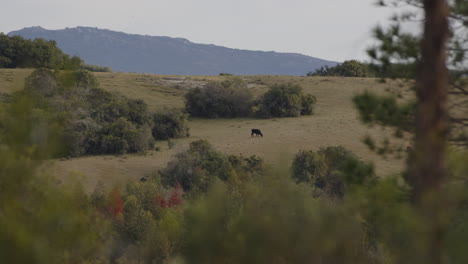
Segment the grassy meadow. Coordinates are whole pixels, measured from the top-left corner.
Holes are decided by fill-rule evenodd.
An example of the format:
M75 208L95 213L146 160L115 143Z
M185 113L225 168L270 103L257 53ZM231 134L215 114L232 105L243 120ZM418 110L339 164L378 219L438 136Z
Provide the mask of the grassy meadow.
M305 92L316 96L315 115L292 118L256 119L190 119L190 137L173 140L174 146L170 149L167 141L159 141L156 145L160 147L160 151L149 151L139 154L113 156L91 156L51 161L54 175L61 181L67 182L71 174L80 175L87 189L92 190L97 182L101 181L107 186L119 185L149 174L165 166L175 154L187 148L189 143L197 139L206 139L218 150L225 153L247 156L254 155L264 158L270 166L280 163L290 164L294 154L301 150L317 150L322 147L340 145L349 149L362 159L374 161L378 175L382 176L397 173L402 170L405 160L394 156L381 157L370 151L362 142L364 135L370 135L381 141L387 137L392 138L393 130L366 126L361 123L351 100L354 95L365 90L371 90L378 93L394 93L403 98L410 97L410 91L396 81L381 83L377 79L367 78L267 76L241 76L256 97L263 94L269 85L281 83L293 83L302 86ZM105 90L117 92L134 99L143 99L152 111L168 107L183 108L183 96L188 89L202 86L210 80L221 80L233 77L223 76L172 76L126 73L94 73ZM0 93L9 93L23 88L25 78L33 71L28 69L0 69ZM254 127L262 130L264 137L252 138L249 131ZM396 143L405 149L409 143L404 139Z

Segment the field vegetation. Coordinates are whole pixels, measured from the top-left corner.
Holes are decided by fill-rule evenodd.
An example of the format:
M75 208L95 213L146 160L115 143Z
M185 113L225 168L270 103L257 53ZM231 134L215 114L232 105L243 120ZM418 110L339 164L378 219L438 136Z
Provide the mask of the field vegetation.
M67 182L69 173L78 173L82 175L86 189L92 190L98 181L102 180L110 185L115 183L122 184L131 179L138 179L162 168L170 161L171 157L188 148L191 141L198 139L206 139L218 150L229 155L259 156L269 163L292 161L297 150L318 150L324 147L341 145L351 150L364 160L373 161L378 175L385 175L397 173L403 168L404 160L398 157L402 155L396 152L388 154L384 157L373 154L360 140L369 134L379 143L392 136L394 130L362 125L357 112L352 103L353 96L368 89L382 95L400 95L402 101L412 97L412 91L406 86L399 88L400 81L390 81L382 84L376 79L362 78L314 77L265 76L244 76L235 78L241 78L256 101L274 85L294 85L302 87L304 95L314 95L318 99L314 106L314 115L308 115L295 118L278 118L262 119L250 118L216 119L191 118L187 121L190 137L173 140L174 146L170 149L165 141L154 142L161 151L149 150L140 154L119 156L92 156L55 161L54 172L62 181ZM126 73L93 73L99 83L99 87L113 94L124 95L131 100L142 100L147 104L149 113L166 113L178 108L177 113L184 108L184 96L186 92L197 87L202 88L207 84L213 82L221 83L234 77L227 76L196 76L192 77L168 76ZM0 73L0 92L9 94L23 89L26 77L34 71L26 69L2 69ZM250 137L251 128L260 128L265 136L259 140ZM401 148L406 149L408 142L405 136L400 140ZM183 134L187 132L182 128L177 128ZM170 117L177 119L178 113Z
M464 138L453 138L452 129L468 127L457 115L465 109L449 95L449 86L463 92L467 86L463 74L452 80L445 61L463 62L465 51L451 52L460 48L459 38L450 34L449 26L466 19L468 9L463 1L423 1L425 29L421 38L403 34L395 26L388 32L376 28L377 39L383 42L382 46L369 51L372 58L381 61L382 70L391 60L390 56L417 56L420 60L408 59L406 66L418 65L418 75L413 90L412 82L384 82L375 79L334 77L234 76L201 77L158 76L102 72L93 74L85 70L64 71L41 68L29 72L24 80L11 80L25 71L0 71L0 250L0 258L8 263L345 263L467 263L468 257L466 243L468 236L468 166ZM107 161L115 168L126 168L129 176L110 174L84 171L94 166L93 161L102 169ZM83 154L113 154L57 160L53 158ZM394 172L382 170L382 161L396 165ZM253 127L263 130L262 138L249 136ZM407 4L421 8L417 0L403 0ZM73 164L79 167L75 176L68 173ZM458 106L456 111L449 111L448 104ZM421 44L420 49L413 45L417 39ZM375 138L382 138L382 144L377 144ZM115 159L125 165L115 166ZM399 49L389 49L395 43Z

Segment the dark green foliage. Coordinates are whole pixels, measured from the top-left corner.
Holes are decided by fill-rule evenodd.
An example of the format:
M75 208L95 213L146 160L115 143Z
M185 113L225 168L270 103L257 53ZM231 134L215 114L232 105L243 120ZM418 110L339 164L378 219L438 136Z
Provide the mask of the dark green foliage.
M75 56L73 57L63 53L56 45L56 41L47 41L43 39L27 40L19 36L10 37L0 32L0 68L43 68L69 70L76 70L80 68L83 63L81 59Z
M401 78L405 80L414 80L418 73L418 68L421 69L422 59L421 41L423 40L423 35L412 30L406 30L407 24L412 24L414 28L422 26L424 20L422 9L422 1L416 0L380 0L379 3L383 6L397 6L404 5L412 7L407 10L396 13L391 19L391 25L385 28L378 26L373 30L376 45L368 49L368 53L372 60L372 67L378 77L387 78ZM466 87L467 87L468 62L468 36L468 13L466 1L462 0L448 1L449 11L448 20L449 34L446 42L447 52L446 66L449 70L449 85L448 94L454 96L449 101L449 118L450 122L449 141L463 147L468 146L466 138L457 137L458 131L468 131L468 126L464 114L468 106Z
M157 140L166 140L172 138L180 138L189 136L188 118L187 114L177 109L165 109L155 113L152 116L153 125L152 132L153 137Z
M392 126L398 128L408 131L412 129L414 121L415 107L415 103L398 104L396 98L392 96L379 96L373 93L367 91L362 94L357 95L352 99L359 112L361 118L364 123L368 123L370 124L375 123L388 126Z
M35 108L33 99L28 96L14 99L10 104L0 104L0 238L0 257L4 263L80 263L107 258L106 253L101 250L105 244L105 238L108 234L106 224L98 218L94 209L88 202L87 198L80 185L69 178L72 184L68 185L58 185L56 180L45 173L43 160L51 157L56 151L61 128L61 124L52 118L54 114L47 111Z
M0 93L0 103L11 103L13 98L11 94L7 93Z
M87 70L91 72L112 72L112 69L110 67L106 67L94 65L85 64L81 66L81 69Z
M288 177L287 173L272 173L264 169L263 160L254 156L246 158L231 156L227 157L215 151L208 142L201 140L193 142L183 160L176 156L177 166L169 164L165 175L149 175L146 181L131 182L122 190L115 188L108 192L100 185L89 198L76 184L60 186L43 174L41 159L47 158L57 127L44 110L38 111L31 98L22 97L22 101L16 100L0 107L0 227L1 258L9 263L254 263L427 263L432 249L428 246L430 225L409 200L408 188L401 184L399 178L389 177L377 181L370 165L363 163L348 151L340 147L331 147L315 152L301 152L294 161L299 177ZM444 209L440 215L448 232L442 249L449 263L465 263L467 259L465 242L468 236L466 187L468 168L465 155L459 155L450 160L451 176L458 183L445 186L445 196L437 197ZM160 180L166 181L198 167L205 171L205 193L199 196L185 195L180 184L174 183L175 188L164 188ZM345 190L345 199L337 200L327 198L342 195ZM118 118L116 123L128 127L124 119ZM193 163L184 166L190 157L195 157ZM310 194L326 194L317 199Z
M343 63L333 67L324 66L312 72L307 73L307 76L331 76L354 77L374 77L368 65L355 60L350 60L348 61L344 61Z
M304 94L302 97L302 104L301 115L313 115L314 105L317 101L316 97L312 95L308 94Z
M176 187L174 186L180 185L184 190L196 193L199 192L205 192L215 179L228 180L232 175L232 166L227 157L220 153L214 150L212 146L205 140L199 140L191 143L188 151L177 154L175 160L171 161L166 168L160 171L162 182L166 185Z
M374 36L380 44L377 46L371 48L367 51L369 55L376 63L372 65L372 69L376 72L378 77L387 78L413 78L416 74L416 66L420 58L419 50L421 41L420 37L402 31L399 25L392 25L389 29L383 29L377 26L374 30Z
M196 88L189 91L185 96L185 106L187 111L191 116L198 117L218 118L223 117L245 117L251 115L253 98L250 91L242 80L237 78L233 78L222 82L211 82L207 84L202 88Z
M217 151L205 140L198 140L191 143L188 151L177 154L175 159L168 164L166 168L160 171L162 182L166 185L175 187L180 185L185 191L195 194L202 192L206 192L209 187L217 180L233 182L244 179L257 178L263 174L264 166L263 161L260 157L253 156L246 158L235 156L227 156Z
M345 195L346 189L353 185L363 185L371 183L376 180L373 165L369 163L361 162L353 153L346 149L338 146L339 147L331 147L323 148L316 152L310 151L302 151L297 154L292 164L293 177L297 183L308 183L316 189L314 195L319 196L325 194L330 197L336 197L341 198Z
M254 155L246 158L239 156L230 155L229 158L228 156L229 161L237 173L239 175L248 176L248 178L256 178L264 174L265 166L263 159L259 157Z
M301 115L309 115L313 113L313 106L316 102L316 98L312 95L304 94L300 86L291 84L273 85L257 102L257 108L256 115L263 118L278 117L295 117Z
M122 154L140 152L148 149L152 138L148 127L137 128L134 123L130 122L125 117L121 117L114 122L106 124L101 130L97 132L97 142L92 142L96 144L96 145L90 147L88 151L92 154ZM91 152L96 151L96 153Z
M41 68L32 72L26 79L25 86L25 90L31 93L35 96L48 97L52 96L57 93L57 85L58 87L56 75L53 71L45 68Z
M27 78L24 91L19 93L18 96L23 93L34 98L35 104L38 109L48 109L60 114L55 118L62 118L64 125L63 137L64 141L64 148L61 156L77 156L89 154L118 154L139 152L148 149L153 141L151 133L151 123L146 104L141 100L130 99L101 89L95 77L86 70L82 70L70 72L56 72L46 69L38 69Z
M374 142L373 138L368 135L364 137L363 142L366 146L367 145L370 150L375 150L376 146L375 142Z
M385 82L385 78L398 79L410 78L416 74L417 68L417 63L389 63L384 65L376 64L370 64L369 66L372 72L374 73L375 77L382 78L381 80Z
M91 197L91 201L101 214L110 221L113 235L108 237L111 242L109 246L110 256L109 263L168 263L169 259L179 252L183 242L182 237L184 228L183 223L183 216L184 194L181 188L173 188L165 189L161 185L157 176L149 176L145 182L135 182L127 184L124 191L115 188L108 193L102 191L102 187L98 185Z
M203 89L197 88L190 91L185 95L186 103L186 110L191 116L215 118L222 117L246 117L252 114L253 101L251 93L243 82L239 79L232 79L220 83L212 82L207 84ZM301 115L309 115L313 114L313 106L316 102L316 98L312 95L304 94L300 86L291 84L273 85L268 92L255 102L255 116L263 118L276 117L295 117Z
M363 229L355 212L348 211L342 206L328 206L311 197L309 187L295 184L291 179L277 174L270 174L260 182L247 182L246 187L240 191L220 183L215 184L210 190L206 196L195 201L187 210L185 219L187 231L184 237L186 244L183 255L187 263L259 263L263 264L272 263L370 263L364 242L365 236Z
M387 78L412 78L416 75L417 65L421 58L420 49L421 36L414 35L403 31L399 23L395 23L388 28L386 30L379 26L374 29L374 37L379 44L367 50L367 52L373 61L372 68L376 73L378 77ZM406 13L401 15L401 17L395 16L393 20L395 22L401 19L406 20L415 18L415 14Z

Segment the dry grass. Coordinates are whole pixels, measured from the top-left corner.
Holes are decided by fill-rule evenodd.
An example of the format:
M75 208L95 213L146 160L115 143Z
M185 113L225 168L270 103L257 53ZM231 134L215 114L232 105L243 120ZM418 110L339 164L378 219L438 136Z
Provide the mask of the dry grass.
M24 82L26 78L26 77L30 75L32 71L31 69L0 69L0 93L9 93L20 90L24 87Z
M92 189L99 180L107 185L122 184L149 174L164 166L177 153L187 148L190 141L198 139L205 139L212 143L217 149L225 153L247 156L254 155L262 157L273 166L281 160L291 160L294 154L303 149L317 150L321 147L341 145L351 150L364 160L374 161L379 176L397 173L403 169L403 160L392 157L383 158L371 152L361 141L366 134L382 140L387 137L392 138L393 130L364 126L358 119L357 112L354 108L351 99L354 95L367 89L380 93L402 91L395 81L383 84L374 79L364 78L320 77L260 76L244 76L243 78L249 85L256 96L261 95L271 83L293 83L301 85L307 93L315 95L318 100L315 115L297 118L265 119L219 119L215 120L195 119L190 121L190 138L175 140L175 147L169 150L167 142L159 142L162 151L150 151L145 155L99 156L76 158L68 160L57 160L53 169L55 175L65 182L71 171L82 173L85 187ZM132 98L138 98L146 101L152 111L165 107L183 107L183 95L187 89L198 86L209 80L222 80L230 77L207 76L187 77L124 73L97 73L96 75L104 89L121 93ZM20 85L29 70L0 70L0 91L12 91L18 88L5 87L4 75L13 78L13 84ZM253 128L261 129L264 134L264 138L250 138L250 130ZM405 148L406 141L395 142Z

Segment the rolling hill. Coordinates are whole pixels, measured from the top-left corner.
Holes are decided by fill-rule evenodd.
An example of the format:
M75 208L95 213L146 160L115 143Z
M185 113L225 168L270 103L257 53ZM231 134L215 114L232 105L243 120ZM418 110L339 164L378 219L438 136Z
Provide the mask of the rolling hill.
M400 172L404 166L404 159L398 159L393 154L386 157L380 156L369 150L361 141L365 135L370 135L381 143L387 138L393 138L393 129L366 126L361 123L351 100L354 95L365 90L371 90L378 93L404 92L403 97L411 96L411 89L398 87L398 80L380 84L376 79L366 78L314 77L276 76L239 76L247 83L255 97L261 96L273 84L292 83L302 86L305 92L315 95L318 100L314 115L294 118L255 119L251 118L221 119L204 119L194 118L189 121L190 137L173 140L174 146L169 149L167 141L157 141L160 151L148 151L142 154L89 156L55 161L53 174L66 183L71 174L77 173L83 177L83 183L88 190L92 190L99 180L108 186L138 179L162 168L178 153L188 148L189 143L198 139L206 139L218 150L226 154L247 156L256 155L264 159L268 165L288 167L294 155L300 150L317 150L322 147L341 145L352 151L364 160L374 162L378 175L383 176ZM176 76L127 73L95 73L102 88L136 99L143 99L148 105L150 111L156 111L165 107L183 108L184 104L184 94L188 89L201 86L209 81L221 81L233 77L225 76ZM9 93L22 89L26 77L31 73L33 69L0 69L0 93ZM265 137L253 138L249 135L252 128L260 128ZM405 135L405 139L395 141L406 150L409 135Z
M28 39L41 38L56 41L59 48L71 55L79 55L86 63L91 64L110 67L115 71L161 74L190 75L217 75L221 73L227 73L243 75L287 75L300 76L323 66L333 66L337 63L295 53L282 53L233 49L219 46L193 43L186 39L155 36L129 34L103 29L84 27L69 28L58 30L48 30L41 27L30 27L8 33L9 36L18 35Z

